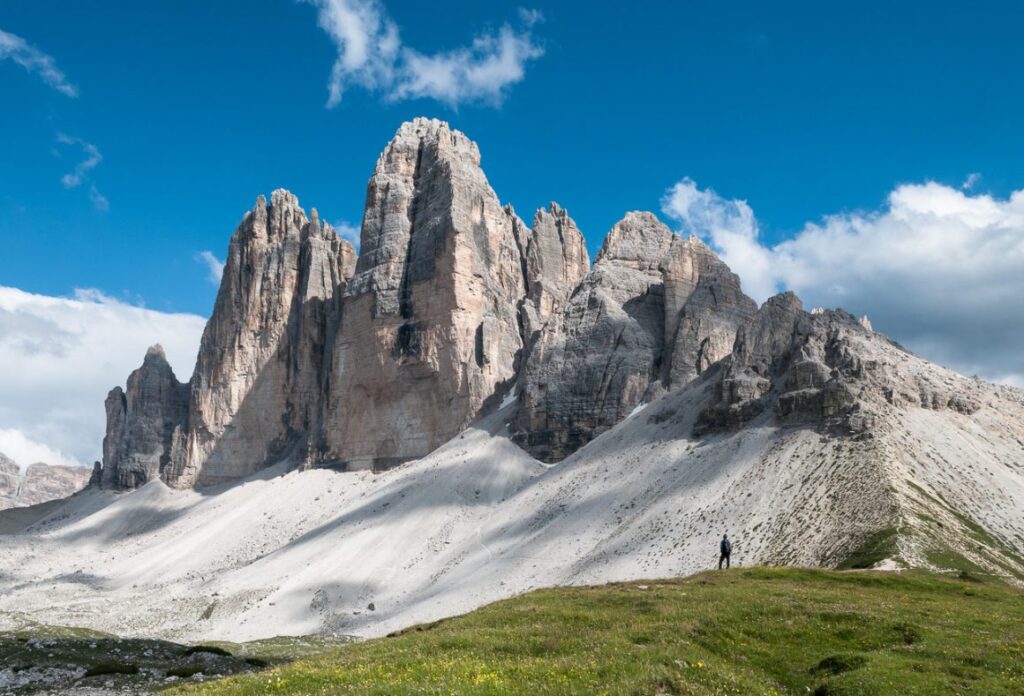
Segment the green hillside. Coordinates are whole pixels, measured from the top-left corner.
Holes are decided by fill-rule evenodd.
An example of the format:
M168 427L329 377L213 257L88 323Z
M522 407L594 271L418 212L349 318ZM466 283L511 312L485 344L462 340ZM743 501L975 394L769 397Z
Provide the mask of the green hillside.
M410 694L895 694L1024 694L1024 593L991 580L981 581L963 572L957 579L922 573L835 572L788 569L737 569L678 579L542 590L488 606L466 615L410 629L394 636L358 643L268 670L174 690L179 694Z

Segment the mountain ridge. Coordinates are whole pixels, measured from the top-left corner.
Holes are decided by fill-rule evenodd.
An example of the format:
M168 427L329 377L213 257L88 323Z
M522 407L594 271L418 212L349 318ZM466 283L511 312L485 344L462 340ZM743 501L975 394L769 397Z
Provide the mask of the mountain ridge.
M309 220L293 194L278 189L268 205L262 197L233 234L221 287L201 345L184 412L163 365L144 363L135 380L164 384L127 399L115 389L108 400L108 422L102 481L108 487L129 489L159 477L174 488L234 481L285 458L295 465L377 470L424 456L494 408L515 385L521 385L516 440L546 462L560 460L663 390L681 386L730 352L737 329L757 308L741 291L739 280L699 238L681 239L649 212L629 212L610 231L592 269L581 230L556 202L534 214L532 230L494 192L481 169L479 148L467 136L436 119L418 119L403 124L379 157L368 185L359 256L313 213ZM162 431L162 444L156 448L148 431ZM310 297L301 296L314 276L317 286Z
M699 239L677 236L651 213L631 212L613 227L592 266L578 227L557 203L535 214L531 229L489 189L472 142L437 121L405 124L371 176L361 259L284 190L260 200L235 232L219 298L191 382L179 383L156 349L109 400L113 405L98 486L60 505L22 514L4 545L11 577L0 577L0 612L22 606L53 620L70 606L91 626L126 634L239 640L323 631L371 636L464 611L535 587L690 574L712 565L723 532L734 538L736 564L928 569L987 574L1024 584L1024 391L967 378L917 357L844 310L806 310L794 293L780 293L759 306L743 294L738 277Z

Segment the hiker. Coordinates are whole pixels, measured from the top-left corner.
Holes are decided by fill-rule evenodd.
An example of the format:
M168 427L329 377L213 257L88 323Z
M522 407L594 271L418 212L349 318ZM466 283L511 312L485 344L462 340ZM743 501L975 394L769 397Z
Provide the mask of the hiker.
M721 569L724 560L726 569L730 568L730 560L732 545L726 533L724 534L720 543L720 560L719 558L718 568Z

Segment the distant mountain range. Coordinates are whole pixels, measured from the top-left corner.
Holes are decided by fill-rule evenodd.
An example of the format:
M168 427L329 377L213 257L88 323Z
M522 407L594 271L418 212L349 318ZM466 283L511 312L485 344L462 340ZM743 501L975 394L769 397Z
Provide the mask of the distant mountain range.
M84 488L90 479L91 471L85 468L39 463L30 464L23 472L15 461L0 452L0 510L16 507L25 507L67 497Z

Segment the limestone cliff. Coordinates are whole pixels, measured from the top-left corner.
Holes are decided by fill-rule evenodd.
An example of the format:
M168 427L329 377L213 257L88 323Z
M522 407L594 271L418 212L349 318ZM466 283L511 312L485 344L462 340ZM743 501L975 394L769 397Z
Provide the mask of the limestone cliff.
M273 461L289 458L305 460L310 438L318 432L322 401L325 359L338 312L341 292L354 267L355 249L319 218L315 209L308 219L295 196L282 189L273 192L269 204L261 197L233 235L213 313L204 333L191 386L188 442L181 466L165 478L173 485L217 482L242 477Z
M754 313L757 305L740 291L739 279L699 239L681 239L650 213L630 213L611 230L593 270L580 284L565 307L546 323L528 357L521 380L520 409L515 424L515 439L541 460L558 461L623 419L642 402L667 389L683 386L730 352L737 331Z
M972 414L980 408L985 385L938 369L910 370L904 363L922 362L869 328L869 324L842 310L815 310L805 313L798 298L790 292L770 298L738 333L731 354L723 360L715 377L716 399L701 412L694 429L697 434L737 428L761 417L784 423L808 423L839 435L874 437L874 432L897 419L896 411L912 407Z
M185 436L188 413L188 386L178 382L161 346L155 345L148 350L142 365L128 377L126 388L116 387L106 397L107 428L103 444L104 467L101 478L102 486L115 488L133 488L164 475L171 463L172 452L176 454Z
M525 341L530 344L551 316L561 308L591 269L584 236L567 212L552 201L548 210L540 209L535 214L532 230L518 224L515 229L522 256L527 295L522 305L520 318Z
M457 434L480 414L483 406L513 382L522 345L517 309L526 292L521 255L513 227L522 224L509 209L504 209L480 168L480 155L476 144L441 121L419 119L403 125L379 158L368 186L356 273L345 292L340 327L334 342L325 428L325 460L349 468L383 468L427 453Z
M339 317L341 291L354 270L355 250L314 212L308 219L294 195L280 189L272 194L270 204L261 196L233 235L214 309L203 336L194 373L187 386L178 383L158 346L150 350L142 367L129 377L127 392L116 387L107 398L107 425L101 481L104 487L130 488L159 477L170 485L181 487L236 479L282 459L305 462L312 439L319 431L326 377L324 368Z

